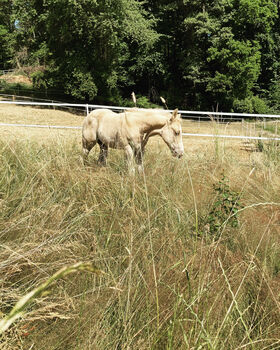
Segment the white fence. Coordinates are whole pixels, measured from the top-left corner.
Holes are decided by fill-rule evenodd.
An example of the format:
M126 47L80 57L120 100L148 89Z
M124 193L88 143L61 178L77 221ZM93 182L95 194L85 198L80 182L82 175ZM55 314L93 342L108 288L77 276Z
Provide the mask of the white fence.
M280 120L280 115L254 114L233 113L225 112L215 112L197 111L179 110L179 113L183 116L181 117L199 121L209 121L214 119L218 121L225 121L229 122L244 121L245 118L260 120L264 121L268 119L276 121ZM87 115L92 109L103 108L110 109L116 111L122 111L132 108L130 107L125 107L101 105L85 104L78 104L54 102L40 102L18 101L0 101L0 104L9 104L24 105L53 107L68 108L79 108L84 109ZM231 138L234 139L259 140L275 140L280 141L280 137L267 137L263 136L241 135L222 135L199 133L183 133L183 136L206 137ZM22 124L0 123L0 126L27 127L31 127L55 129L81 129L81 127L50 125L26 124Z
M234 121L237 119L251 118L262 119L266 118L273 119L280 119L280 115L260 114L237 113L225 112L216 112L198 111L182 110L177 111L184 117L191 116L198 116L202 119L203 117L209 120L209 116L219 116L222 120L231 116L230 120ZM18 101L0 101L0 104L13 104L22 105L45 106L68 107L77 107L84 108L87 112L91 109L95 109L100 108L109 109L119 111L127 110L133 108L131 107L109 106L105 105L83 104L76 104L56 102L40 102ZM174 110L169 110L170 113Z

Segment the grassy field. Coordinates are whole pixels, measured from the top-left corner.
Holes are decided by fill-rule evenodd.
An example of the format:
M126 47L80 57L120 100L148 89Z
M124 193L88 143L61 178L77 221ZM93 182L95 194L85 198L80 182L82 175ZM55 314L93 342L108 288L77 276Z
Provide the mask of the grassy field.
M29 305L25 315L0 337L0 349L48 350L137 349L213 349L217 350L246 349L280 349L280 167L279 146L275 143L247 146L235 140L184 138L186 155L180 160L172 158L168 149L159 139L155 139L148 145L144 165L144 175L128 176L122 151L111 151L107 168L98 167L96 163L97 149L90 155L91 167L81 165L81 132L74 130L50 130L1 127L0 149L0 315L6 315L19 298L40 285L62 267L82 261L89 261L105 273L98 275L78 272L58 280L47 293ZM10 122L70 125L81 125L82 119L66 112L41 110L27 107L0 107L0 122ZM183 125L184 130L193 132L240 133L242 126L238 124L220 126L214 123L198 124L186 121Z

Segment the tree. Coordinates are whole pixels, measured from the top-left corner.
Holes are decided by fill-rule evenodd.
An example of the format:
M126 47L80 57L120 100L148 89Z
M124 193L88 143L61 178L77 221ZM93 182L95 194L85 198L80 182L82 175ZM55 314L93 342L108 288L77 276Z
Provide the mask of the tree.
M12 46L13 42L12 41L11 34L14 28L14 25L11 19L12 7L12 0L0 0L0 68L5 69L10 68L11 62L10 62L12 54Z
M14 0L19 23L19 30L17 36L17 42L22 49L26 45L30 64L42 64L46 66L45 77L48 86L58 87L67 93L79 99L91 100L98 95L104 100L118 95L121 88L125 86L133 85L135 74L144 76L149 70L149 62L155 60L152 49L154 44L158 39L157 33L153 30L154 20L142 7L137 0L83 0L79 1L73 0Z
M134 0L0 0L7 7L12 15L9 20L3 16L4 8L0 10L0 30L3 34L0 39L3 48L1 54L7 65L9 59L19 66L34 66L38 71L32 74L37 87L56 88L76 99L99 102L121 102L122 96L129 96L132 90L154 97L154 103L160 94L167 98L169 107L178 106L182 108L211 109L231 110L237 109L247 111L264 109L268 99L276 106L280 90L280 31L279 0L149 0L142 2Z
M193 38L193 42L197 44L186 54L190 57L183 65L185 79L194 81L194 85L199 83L205 106L212 100L212 106L219 105L219 107L228 110L232 108L235 100L242 100L253 95L259 77L261 73L261 64L262 48L260 36L269 34L276 16L276 8L271 0L229 0L209 1L199 8L198 2L189 0L185 3L190 7L189 16L185 19L186 31Z

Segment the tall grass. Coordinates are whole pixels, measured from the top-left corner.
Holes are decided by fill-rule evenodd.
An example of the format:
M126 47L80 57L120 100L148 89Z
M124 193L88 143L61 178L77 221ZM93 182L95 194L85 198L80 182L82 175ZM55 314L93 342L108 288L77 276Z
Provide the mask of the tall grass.
M100 276L90 275L71 275L57 281L51 294L28 306L27 313L4 334L0 342L4 349L28 349L32 347L45 350L126 349L280 349L279 276L280 271L279 224L280 182L277 173L279 165L262 158L251 158L245 163L233 154L224 152L221 160L212 146L199 154L187 154L183 160L172 159L165 149L149 148L145 160L145 176L128 177L122 153L112 151L107 168L98 168L91 156L92 166L83 167L80 160L80 144L68 140L52 139L43 144L30 140L17 140L1 142L0 181L0 295L2 316L7 315L18 299L38 286L60 268L78 261L92 261L95 266L106 273ZM213 190L224 176L227 180L227 193L239 193L238 202L242 210L233 211L238 222L234 227L222 215L218 236L209 229L208 215L214 215L213 206L224 193Z
M62 278L71 273L79 271L86 271L96 273L102 272L96 269L89 263L80 262L73 265L64 267L51 276L50 278L39 286L31 291L20 299L12 309L0 322L0 334L4 333L13 323L24 315L26 309L35 299L40 297L47 293L52 284L60 278Z

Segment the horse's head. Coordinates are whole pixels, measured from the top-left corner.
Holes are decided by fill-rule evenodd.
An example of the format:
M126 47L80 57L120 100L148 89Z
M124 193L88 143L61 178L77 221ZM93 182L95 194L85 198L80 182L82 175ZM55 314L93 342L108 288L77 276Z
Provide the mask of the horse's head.
M183 156L184 152L184 148L182 138L182 131L180 114L178 114L178 109L175 109L173 113L171 115L165 126L161 129L161 135L163 139L170 149L173 156L180 158Z

